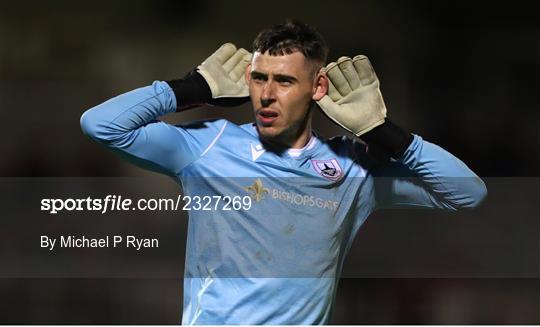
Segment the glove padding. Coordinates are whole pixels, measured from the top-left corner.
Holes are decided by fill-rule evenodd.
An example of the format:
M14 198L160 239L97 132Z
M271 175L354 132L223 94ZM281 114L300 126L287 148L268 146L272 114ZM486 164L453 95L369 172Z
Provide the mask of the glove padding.
M317 102L319 106L328 117L341 126L356 135L359 136L384 123L387 111L379 88L379 81L369 60L365 55L357 55L352 59L348 57L340 57L337 62L332 62L322 69L326 73L329 80L329 87L327 95Z
M245 70L251 60L253 54L242 48L238 49L233 43L225 43L201 64L198 67L198 72L206 81L211 91L212 99L209 104L225 106L232 106L239 105L249 100L249 90L244 78Z

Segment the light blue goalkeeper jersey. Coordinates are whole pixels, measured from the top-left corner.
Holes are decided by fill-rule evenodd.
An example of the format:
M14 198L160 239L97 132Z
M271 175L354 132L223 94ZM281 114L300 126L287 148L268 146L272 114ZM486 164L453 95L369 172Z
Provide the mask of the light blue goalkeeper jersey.
M325 141L315 135L303 151L275 153L261 144L254 124L236 125L226 120L204 121L177 126L156 120L162 116L176 111L177 100L166 82L154 82L153 84L118 96L87 111L80 120L84 133L142 167L170 175L182 184L184 194L191 197L207 197L211 210L190 210L189 217L184 292L183 324L324 324L330 321L336 289L344 259L356 233L371 212L377 209L398 206L432 207L454 210L476 206L487 195L484 183L461 161L441 148L416 136L400 160L381 166L372 165L361 143L347 137L336 137ZM230 210L215 202L219 197L222 201L227 197L251 200L249 207L238 205Z

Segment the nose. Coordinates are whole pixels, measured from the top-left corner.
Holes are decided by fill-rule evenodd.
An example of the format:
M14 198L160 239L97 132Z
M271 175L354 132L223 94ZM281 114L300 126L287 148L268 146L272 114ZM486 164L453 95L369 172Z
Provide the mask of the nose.
M261 105L263 108L266 107L271 106L269 105L276 101L275 100L273 85L272 81L267 81L263 87L263 89L261 95Z

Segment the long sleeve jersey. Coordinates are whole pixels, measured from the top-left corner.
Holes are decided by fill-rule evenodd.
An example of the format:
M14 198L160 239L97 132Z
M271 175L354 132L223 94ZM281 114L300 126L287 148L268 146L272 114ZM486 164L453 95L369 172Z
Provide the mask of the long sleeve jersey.
M448 152L416 135L402 157L384 165L376 165L368 158L363 144L346 136L324 139L314 134L304 149L278 152L265 148L253 123L238 126L226 120L210 120L173 125L157 120L161 116L175 112L178 100L167 83L157 81L152 84L115 97L85 112L81 119L81 126L85 134L141 167L169 175L181 184L185 195L210 203L207 210L190 210L189 215L182 324L329 324L341 269L347 252L359 228L374 209L409 206L455 210L477 206L486 195L485 184L464 163ZM246 197L250 198L249 207L244 206ZM236 208L231 203L232 199L238 199Z

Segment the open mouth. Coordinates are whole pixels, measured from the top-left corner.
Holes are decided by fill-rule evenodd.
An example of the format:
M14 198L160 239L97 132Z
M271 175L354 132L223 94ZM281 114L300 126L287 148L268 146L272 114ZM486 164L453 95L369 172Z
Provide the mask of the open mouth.
M257 114L257 116L260 122L264 125L268 125L272 123L277 119L279 115L276 111L268 109L261 109Z

